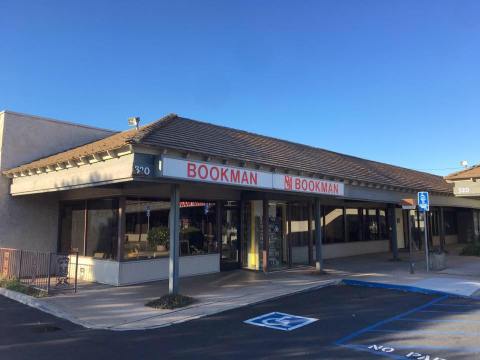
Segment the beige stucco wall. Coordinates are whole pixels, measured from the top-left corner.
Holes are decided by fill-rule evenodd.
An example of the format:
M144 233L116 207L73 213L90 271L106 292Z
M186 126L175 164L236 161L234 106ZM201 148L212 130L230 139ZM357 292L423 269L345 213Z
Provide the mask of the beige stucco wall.
M5 170L64 150L73 147L102 138L111 134L110 131L33 116L4 111L0 113L0 170ZM10 180L2 175L0 179L0 247L8 247L37 250L56 250L58 223L58 194L47 194L13 198L9 194Z

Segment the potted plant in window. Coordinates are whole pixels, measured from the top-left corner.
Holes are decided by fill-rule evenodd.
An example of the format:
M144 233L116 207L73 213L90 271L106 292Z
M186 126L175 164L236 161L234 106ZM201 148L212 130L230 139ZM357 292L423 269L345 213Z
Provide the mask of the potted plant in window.
M167 248L169 240L169 231L168 227L155 227L149 230L148 234L147 239L151 248L158 251L167 251Z

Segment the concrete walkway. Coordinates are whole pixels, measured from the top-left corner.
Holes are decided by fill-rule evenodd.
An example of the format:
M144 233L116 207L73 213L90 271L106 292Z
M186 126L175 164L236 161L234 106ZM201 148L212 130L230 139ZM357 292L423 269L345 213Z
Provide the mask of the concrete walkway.
M314 275L311 268L265 274L243 270L185 278L181 279L181 293L195 298L198 302L186 308L174 310L158 310L143 306L145 303L168 293L168 281L162 281L146 284L122 287L114 287L96 284L82 286L76 294L64 294L38 300L43 303L43 310L49 309L52 314L70 314L68 320L89 328L117 330L137 330L161 327L252 304L298 292L325 286L332 284L340 279L329 275Z
M308 267L265 274L246 270L239 270L181 279L181 293L194 297L198 302L186 308L175 310L154 310L143 305L150 300L160 297L168 292L168 281L163 281L133 286L117 287L95 284L82 285L77 294L69 293L36 300L28 304L45 311L89 328L117 330L137 330L155 328L173 324L303 291L339 283L343 279L353 279L386 284L413 286L429 290L435 290L463 296L475 296L480 293L480 259L475 257L461 257L450 253L448 260L449 268L439 272L426 272L424 263L417 261L415 274L410 274L408 261L401 261L390 261L391 254L375 254L325 261L326 274L319 275L313 269Z

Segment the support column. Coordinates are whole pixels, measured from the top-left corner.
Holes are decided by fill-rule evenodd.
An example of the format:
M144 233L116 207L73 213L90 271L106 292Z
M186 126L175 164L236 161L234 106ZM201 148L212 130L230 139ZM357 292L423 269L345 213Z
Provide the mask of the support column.
M291 268L293 263L292 246L292 229L291 225L292 213L292 205L291 203L287 203L287 226L288 230L287 241L287 245L288 251L287 255L288 261L288 267Z
M312 229L313 213L312 204L309 200L308 205L308 263L309 265L313 265L313 233Z
M123 261L123 247L125 239L126 225L126 199L124 196L119 198L118 203L118 217L117 244L116 261Z
M315 221L315 236L316 242L315 240L316 256L316 270L322 273L323 269L322 244L322 235L321 216L322 208L319 199L315 199L314 213Z
M246 222L245 215L245 202L242 197L239 203L240 209L239 230L238 237L239 241L237 243L238 258L237 259L241 267L246 267L244 263L244 259L246 255L243 251L244 246L246 239L245 233L246 231L245 220Z
M170 202L169 225L170 240L169 257L169 294L173 295L178 294L179 284L179 233L180 229L179 214L179 203L180 199L179 184L172 184L171 187Z
M263 207L263 215L262 219L263 227L263 241L262 262L262 267L264 272L268 272L269 244L269 223L268 204L268 200L264 198L262 203Z
M396 210L395 206L391 205L388 208L388 213L390 236L391 246L392 256L392 260L396 261L399 260L398 255L398 250L397 231Z
M216 223L215 237L216 245L215 243L216 249L213 250L219 252L219 266L220 270L222 270L221 266L222 262L222 249L223 245L222 238L222 229L223 207L223 202L221 201L216 201L215 205Z
M442 207L440 207L440 216L439 214L440 219L439 223L440 227L439 231L440 241L440 247L443 251L445 247L445 229L444 212L444 208Z

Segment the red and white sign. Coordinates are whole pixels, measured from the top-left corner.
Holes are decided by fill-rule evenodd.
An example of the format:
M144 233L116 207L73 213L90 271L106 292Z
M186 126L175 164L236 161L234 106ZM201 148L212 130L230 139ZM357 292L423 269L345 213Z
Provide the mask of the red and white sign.
M340 182L336 182L318 179L282 174L275 174L273 181L273 188L279 190L299 192L315 194L339 196L344 196L344 184Z
M217 164L164 157L162 161L162 176L202 182L240 186L287 191L324 195L344 196L344 183L303 177L283 174L275 174L267 172L244 168L240 168Z
M250 169L234 167L222 165L164 157L162 166L163 176L203 182L215 183L260 188L272 188L272 174L270 173Z

